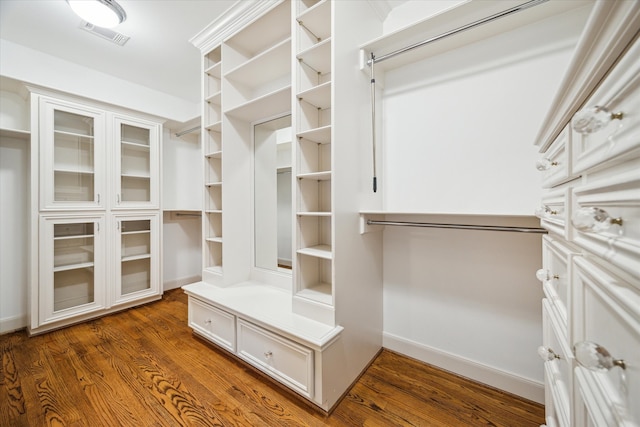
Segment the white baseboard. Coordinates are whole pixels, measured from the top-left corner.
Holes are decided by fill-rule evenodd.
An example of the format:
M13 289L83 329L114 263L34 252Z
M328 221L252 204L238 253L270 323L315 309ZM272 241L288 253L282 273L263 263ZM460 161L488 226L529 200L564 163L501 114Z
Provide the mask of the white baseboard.
M13 332L27 327L28 321L27 315L20 316L16 316L7 318L0 318L0 335L7 333Z
M388 333L383 333L383 347L440 368L468 378L525 398L538 403L544 404L544 384L533 380L522 377L452 354Z
M164 282L163 285L163 290L166 291L178 288L188 284L197 282L202 280L200 275L196 276L193 276L185 278L178 279Z

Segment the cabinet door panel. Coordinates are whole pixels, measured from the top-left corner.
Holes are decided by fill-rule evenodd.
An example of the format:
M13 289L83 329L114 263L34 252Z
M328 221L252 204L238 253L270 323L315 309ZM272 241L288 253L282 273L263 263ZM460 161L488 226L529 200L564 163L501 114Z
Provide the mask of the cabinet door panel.
M115 304L123 303L160 294L161 290L159 268L160 263L159 256L159 214L140 214L136 215L114 215L114 228L116 232L117 240L115 246L115 294L114 298Z
M105 170L105 116L102 111L66 102L46 98L42 98L40 105L40 114L41 118L39 130L40 134L39 148L40 152L40 210L81 209L104 209L104 198L106 189Z
M115 142L115 149L114 156L115 160L113 205L113 209L148 208L159 208L159 148L160 126L156 123L118 116L113 116L113 131Z
M40 264L39 270L40 290L38 298L39 304L39 317L38 326L103 309L105 305L104 276L105 272L104 227L104 218L100 216L52 217L43 216L40 220L40 240L39 244Z

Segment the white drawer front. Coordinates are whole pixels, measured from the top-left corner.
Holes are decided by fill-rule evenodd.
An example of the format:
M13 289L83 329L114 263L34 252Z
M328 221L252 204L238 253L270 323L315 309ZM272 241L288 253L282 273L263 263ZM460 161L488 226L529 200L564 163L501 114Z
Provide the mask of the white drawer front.
M231 352L235 352L236 345L235 334L235 316L192 297L189 297L188 309L189 325L196 332Z
M572 256L577 255L577 251L572 249L561 240L557 240L547 236L543 236L543 243L544 265L543 269L546 274L546 280L543 280L543 287L545 294L552 306L560 321L564 337L568 336L567 332L568 318L568 309L570 294L570 274L569 269Z
M571 241L573 237L572 233L573 231L569 224L571 218L573 206L573 189L579 182L579 180L575 180L561 185L552 189L545 191L542 196L541 205L536 214L541 219L541 226L550 232Z
M579 133L574 130L572 137L576 159L574 165L576 171L581 172L600 165L606 164L623 156L639 155L640 147L640 40L638 40L611 72L591 98L587 101L585 109L578 111L577 115L583 114L587 110L597 106L606 109L607 114L600 113L601 117L610 118L610 113L622 113L622 118L611 120L605 125L596 131L589 133ZM574 116L574 124L578 116Z
M569 179L571 172L571 167L570 162L571 158L570 151L572 147L569 138L571 134L567 126L538 161L536 165L541 172L542 176L542 188L551 188Z
M259 369L275 378L306 397L313 398L313 383L314 363L312 350L238 318L238 356Z
M574 262L574 283L576 304L573 314L575 333L575 344L586 341L596 343L608 352L615 359L624 360L625 369L615 366L608 370L596 372L578 365L576 372L581 398L585 401L591 418L598 421L597 425L640 425L640 346L640 290L633 287L612 273L582 257L575 257ZM576 355L576 361L580 362L581 358ZM595 359L595 352L591 359Z
M572 358L566 342L566 338L562 335L561 324L554 314L549 300L543 299L543 347L557 356L544 362L546 395L547 401L545 407L547 418L553 418L559 426L566 427L571 426L571 387L572 383L571 374Z
M590 252L608 261L627 272L636 278L640 280L640 169L635 169L613 174L587 185L579 187L574 190L576 209L573 215L572 224L575 229L575 242ZM612 219L609 227L600 230L592 229L578 230L576 216L586 210L595 209L604 211ZM620 226L614 223L619 219L623 222Z

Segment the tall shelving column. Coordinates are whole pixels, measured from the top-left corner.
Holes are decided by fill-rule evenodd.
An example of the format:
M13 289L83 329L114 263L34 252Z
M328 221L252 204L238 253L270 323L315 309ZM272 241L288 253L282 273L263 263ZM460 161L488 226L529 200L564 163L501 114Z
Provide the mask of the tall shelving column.
M221 46L217 46L204 56L203 96L204 100L202 141L204 161L204 182L203 225L202 229L203 237L203 272L218 276L222 275L222 119L221 109L222 101L222 91L221 76L222 54Z
M263 2L269 9L241 29L224 40L222 47L223 62L222 67L222 81L224 96L222 107L224 158L225 170L225 189L222 202L225 206L224 234L226 243L223 254L225 266L223 282L226 287L251 279L253 272L253 196L253 144L254 126L259 123L291 114L291 3L284 1L278 3Z
M331 325L336 321L333 315L333 272L332 151L332 33L331 2L327 0L304 0L296 2L296 22L297 20L295 55L297 60L296 71L296 189L296 262L294 286L294 311Z

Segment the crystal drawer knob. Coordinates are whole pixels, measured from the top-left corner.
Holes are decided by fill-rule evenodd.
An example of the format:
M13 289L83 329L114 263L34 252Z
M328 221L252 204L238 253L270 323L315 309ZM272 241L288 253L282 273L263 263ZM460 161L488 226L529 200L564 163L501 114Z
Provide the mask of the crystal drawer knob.
M535 210L535 215L540 218L545 218L556 215L559 213L545 205L544 205Z
M605 107L595 106L577 112L572 119L572 126L575 131L584 135L597 132L613 120L620 120L623 118L624 114L620 112L618 113L610 113Z
M605 372L615 367L619 367L624 370L626 366L624 361L619 359L614 359L605 348L593 342L588 341L584 341L575 344L573 349L577 362L582 366L590 370L595 371Z
M543 159L539 159L536 163L536 169L539 171L546 171L550 169L551 169L551 167L559 165L558 164L558 162L552 161L550 159L546 158L541 158Z
M573 216L572 223L577 230L585 232L598 232L605 231L613 225L622 225L623 221L622 218L612 218L605 210L595 207L585 207L577 210Z
M267 359L271 358L273 354L272 355L272 351L266 351L268 352L264 352L264 355L266 359Z
M557 359L561 359L561 357L557 354L550 348L542 346L541 346L539 347L538 348L538 354L543 361L551 361Z
M546 269L540 269L536 271L536 278L542 282L545 282L554 279L559 279L559 275L552 275L550 271Z

